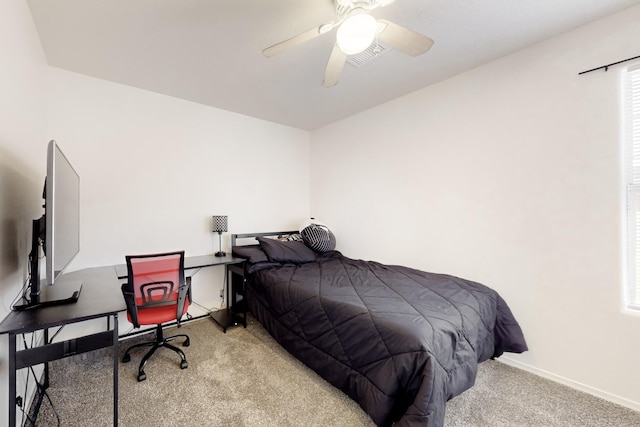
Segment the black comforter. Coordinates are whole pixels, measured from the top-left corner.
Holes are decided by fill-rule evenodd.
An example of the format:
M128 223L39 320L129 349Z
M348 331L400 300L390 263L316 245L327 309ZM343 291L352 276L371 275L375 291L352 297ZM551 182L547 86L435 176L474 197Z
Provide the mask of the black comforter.
M405 267L384 265L374 262L350 259L335 252L309 263L277 265L269 263L267 268L254 267L248 283L247 298L250 310L274 337L292 354L359 403L378 426L443 426L446 401L474 385L478 362L499 356L504 352L524 352L527 347L521 330L507 305L497 293L483 285L448 275L428 273Z

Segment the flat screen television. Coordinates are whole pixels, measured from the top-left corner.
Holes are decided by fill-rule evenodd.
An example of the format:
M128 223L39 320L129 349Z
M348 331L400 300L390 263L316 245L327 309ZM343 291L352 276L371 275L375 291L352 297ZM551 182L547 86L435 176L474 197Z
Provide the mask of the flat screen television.
M82 282L63 279L62 274L80 250L80 225L79 211L80 181L79 176L56 142L53 140L48 143L47 156L47 171L43 193L45 213L42 217L32 221L32 248L30 254L30 292L24 295L24 304L13 306L15 310L54 305L73 303L79 298ZM41 281L40 272L40 246L45 258L45 276Z

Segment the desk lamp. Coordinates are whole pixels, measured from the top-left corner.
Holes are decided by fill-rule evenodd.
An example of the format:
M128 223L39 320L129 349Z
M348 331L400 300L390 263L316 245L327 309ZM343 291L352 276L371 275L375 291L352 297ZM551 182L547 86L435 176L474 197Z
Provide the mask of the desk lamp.
M218 233L219 237L219 251L215 253L215 257L223 257L227 254L221 250L221 236L222 232L227 232L227 216L217 215L213 215L213 227L212 231Z

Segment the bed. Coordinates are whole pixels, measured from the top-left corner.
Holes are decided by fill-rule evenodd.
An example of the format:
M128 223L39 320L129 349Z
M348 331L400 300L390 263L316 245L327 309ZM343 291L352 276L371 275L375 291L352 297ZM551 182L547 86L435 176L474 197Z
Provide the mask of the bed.
M511 352L519 353L528 350L521 329L504 300L493 290L481 284L449 275L430 273L410 268L348 258L337 251L315 252L299 241L283 241L267 237L294 235L290 232L240 234L232 235L233 254L246 259L244 301L252 314L285 349L359 404L378 426L443 426L447 401L474 385L478 363ZM240 245L238 239L257 238L259 243Z

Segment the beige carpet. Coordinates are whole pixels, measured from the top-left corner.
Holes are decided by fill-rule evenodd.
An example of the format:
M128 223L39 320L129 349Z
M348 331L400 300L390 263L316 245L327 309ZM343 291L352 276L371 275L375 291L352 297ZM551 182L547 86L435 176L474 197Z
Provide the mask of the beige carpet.
M119 365L119 426L374 426L371 420L352 400L317 376L280 347L257 322L251 321L247 329L231 327L226 334L208 318L186 324L179 331L190 335L192 345L184 349L189 363L188 369L179 369L179 357L169 350L159 349L146 367L147 380L140 383L136 380L137 364L145 350L133 353L131 363ZM481 363L476 386L449 402L445 425L490 427L505 426L617 426L640 426L640 414L543 379L497 362ZM112 357L104 352L84 360L68 359L54 364L51 370L51 386L49 393L63 426L112 426ZM45 400L38 419L38 426L56 426L57 422L52 406ZM140 337L121 342L121 353L135 341Z

